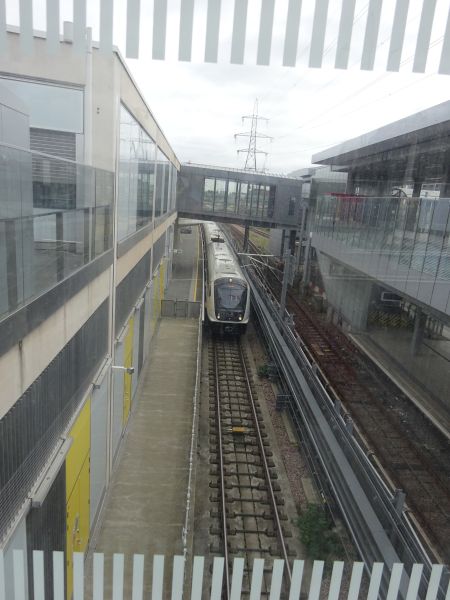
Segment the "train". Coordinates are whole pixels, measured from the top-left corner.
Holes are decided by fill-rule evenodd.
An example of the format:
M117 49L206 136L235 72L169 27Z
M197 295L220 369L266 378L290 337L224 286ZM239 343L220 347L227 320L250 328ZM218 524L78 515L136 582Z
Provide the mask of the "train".
M229 245L221 229L216 223L208 222L203 224L207 259L205 303L207 318L212 329L217 333L239 335L245 333L250 315L250 288L234 254Z

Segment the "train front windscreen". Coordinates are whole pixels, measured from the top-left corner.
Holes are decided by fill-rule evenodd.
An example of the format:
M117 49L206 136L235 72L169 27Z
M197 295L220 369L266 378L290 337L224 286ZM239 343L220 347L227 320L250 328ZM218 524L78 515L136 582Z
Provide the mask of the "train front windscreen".
M221 320L242 320L244 316L247 299L247 287L244 283L225 278L217 280L215 284L215 301L216 317Z

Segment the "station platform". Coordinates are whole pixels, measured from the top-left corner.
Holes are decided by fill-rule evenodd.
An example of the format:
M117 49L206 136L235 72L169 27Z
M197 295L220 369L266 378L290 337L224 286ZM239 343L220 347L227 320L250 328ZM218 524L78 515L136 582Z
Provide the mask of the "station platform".
M92 538L90 553L101 552L105 554L105 597L111 597L112 587L113 553L123 553L125 557L124 598L132 598L132 554L143 554L147 558L159 553L168 557L183 554L184 548L183 542L190 463L190 454L197 359L198 319L161 318L158 329L152 339L149 357L144 366L134 401L134 407L111 481L97 528ZM174 277L169 285L166 297L190 300L195 297L197 284L197 232L182 238L179 245L183 251L174 256ZM92 598L92 572L86 572L86 599ZM165 589L169 589L172 567L169 558L165 567ZM145 597L150 593L151 569L147 568L144 577Z
M165 297L168 300L187 300L194 301L198 299L198 294L201 294L200 286L201 278L198 272L200 253L200 243L198 226L195 225L184 228L191 233L182 233L183 225L182 218L176 231L176 236L174 242L174 254L172 270L172 277L167 291Z
M411 333L391 329L387 329L349 335L355 344L393 380L396 384L442 433L450 441L450 405L448 401L450 386L450 354L449 343L445 341L441 342L426 339L422 342L419 353L413 357L410 350L411 338Z

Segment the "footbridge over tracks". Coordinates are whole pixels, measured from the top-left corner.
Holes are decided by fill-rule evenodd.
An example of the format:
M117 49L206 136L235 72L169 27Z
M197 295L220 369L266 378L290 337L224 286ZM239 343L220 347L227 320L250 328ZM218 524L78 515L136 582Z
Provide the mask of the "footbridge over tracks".
M177 193L177 208L179 216L205 220L234 223L269 228L298 229L304 218L307 206L301 196L302 183L300 179L284 176L243 170L231 169L186 163L182 165L178 176Z

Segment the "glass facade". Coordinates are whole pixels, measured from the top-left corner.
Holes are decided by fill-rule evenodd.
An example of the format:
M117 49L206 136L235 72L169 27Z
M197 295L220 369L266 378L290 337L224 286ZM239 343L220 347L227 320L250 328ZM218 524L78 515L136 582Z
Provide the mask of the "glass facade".
M404 288L407 282L409 294L416 295L423 280L417 274L424 275L428 284L426 296L421 297L422 301L431 302L435 282L450 281L450 199L445 199L349 196L344 194L324 196L318 201L314 227L315 234L341 242L346 247L354 250L355 257L363 251L366 257L372 256L370 266L374 269L373 256L378 255L377 269L398 277L390 283Z
M120 116L120 149L119 172L118 213L118 241L124 239L152 221L153 217L159 217L174 209L175 201L177 172L175 167L168 159L146 132L125 108L121 105Z
M204 182L204 186L202 206L204 210L219 213L239 214L239 216L245 216L259 218L272 218L274 210L275 186L271 186L216 178L205 178Z
M112 215L114 191L114 174L109 172L26 151L0 145L0 185L3 192L0 208L0 317L11 312L53 286L112 247ZM52 195L52 203L40 202L32 203L37 189L59 191L59 196ZM49 167L43 171L34 167L38 163ZM77 182L76 196L74 190L74 168ZM66 204L70 196L71 202Z

